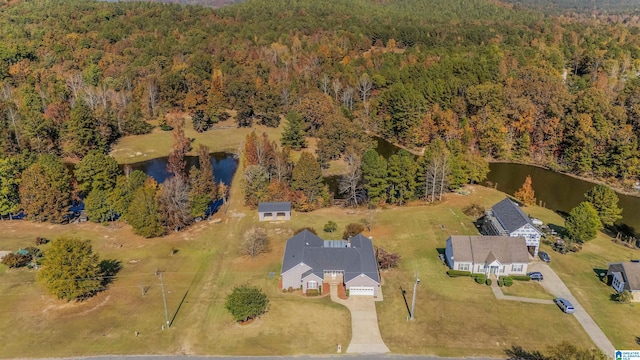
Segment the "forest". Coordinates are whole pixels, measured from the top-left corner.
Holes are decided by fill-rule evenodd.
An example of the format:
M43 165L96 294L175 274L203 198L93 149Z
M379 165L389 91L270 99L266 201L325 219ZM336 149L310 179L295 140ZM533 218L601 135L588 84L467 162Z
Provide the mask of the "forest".
M0 5L0 192L0 214L6 215L25 208L29 194L25 171L51 172L56 161L82 162L88 155L105 154L121 137L149 132L156 123L168 130L179 125L167 123L167 114L184 113L192 118L195 130L202 132L234 113L237 126L279 126L284 119L286 139L271 139L287 149L305 149L304 136L317 138L316 160L322 169L339 158L351 165L376 160L367 154L373 136L381 137L418 154L427 154L432 168L444 166L438 192L483 177L469 165L498 160L532 163L631 189L640 174L638 139L640 132L640 29L631 23L599 21L584 22L568 17L557 17L483 0L452 1L420 0L392 1L355 0L324 2L309 0L252 0L221 8L140 2L98 2L75 0L18 0ZM69 178L60 183L76 196L90 194ZM385 198L396 204L404 197L386 191ZM175 134L177 154L187 150ZM176 227L166 222L157 232ZM425 197L434 200L435 190ZM52 219L31 217L42 222Z

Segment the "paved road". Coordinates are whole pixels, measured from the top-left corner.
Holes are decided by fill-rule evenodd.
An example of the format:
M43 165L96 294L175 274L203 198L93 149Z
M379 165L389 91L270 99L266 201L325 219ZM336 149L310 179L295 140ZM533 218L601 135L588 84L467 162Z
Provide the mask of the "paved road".
M244 356L233 357L215 356L189 356L167 355L160 355L156 356L150 355L108 356L85 357L69 358L61 358L39 359L42 360L114 360L118 359L131 360L288 360L311 359L318 360L344 358L352 359L399 360L497 360L497 358L446 358L422 355L397 355L379 354L357 355L341 354L339 355L311 355L289 356L256 356L252 357Z
M336 285L332 285L330 291L332 301L339 303L345 306L350 310L352 326L352 336L351 341L346 351L348 353L364 353L368 354L381 353L388 353L390 351L382 339L379 329L374 297L364 296L352 296L345 300L338 298L338 290Z
M596 345L606 354L614 354L615 348L596 323L580 304L557 274L546 264L541 262L534 262L529 265L529 271L540 271L544 275L544 280L539 283L551 294L557 297L561 297L570 301L573 305L575 309L574 315L579 322Z

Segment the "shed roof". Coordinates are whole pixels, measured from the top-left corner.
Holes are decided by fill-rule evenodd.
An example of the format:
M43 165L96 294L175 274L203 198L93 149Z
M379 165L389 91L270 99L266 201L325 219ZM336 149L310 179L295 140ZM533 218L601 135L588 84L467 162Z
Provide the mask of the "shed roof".
M529 263L529 253L528 253L525 239L521 237L497 236L451 236L447 241L451 242L453 252L454 260L463 262L484 263L490 263L496 260L503 264L520 263Z
M311 268L311 272L322 278L325 270L344 271L344 281L346 282L362 274L366 275L378 283L380 282L375 254L371 240L359 234L351 238L349 243L345 243L346 247L334 247L340 242L327 243L306 229L287 241L281 274L302 263ZM331 247L324 246L331 243Z
M291 203L289 202L261 202L258 206L258 211L261 212L282 212L291 211Z
M520 207L509 198L506 198L493 206L492 209L493 216L498 220L504 229L511 233L521 228L526 224L530 224L533 228L537 230L528 216L522 211Z
M622 273L624 282L625 282L624 287L625 290L634 291L640 291L640 263L636 262L621 262L619 263L609 263L608 274L617 272Z

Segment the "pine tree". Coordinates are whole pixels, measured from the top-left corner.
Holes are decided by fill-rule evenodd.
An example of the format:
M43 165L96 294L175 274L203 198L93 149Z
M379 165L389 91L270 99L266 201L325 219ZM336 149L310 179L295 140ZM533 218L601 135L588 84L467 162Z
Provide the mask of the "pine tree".
M127 210L125 217L126 221L131 225L135 233L148 238L162 235L164 231L159 214L159 206L156 199L157 185L153 179L148 179L144 186L139 188L133 193L132 200Z
M515 192L514 196L517 200L526 205L535 205L536 201L535 197L535 193L532 187L532 182L531 177L532 176L528 175L525 180L524 184L522 186L519 190Z
M370 149L363 154L362 161L363 186L367 193L370 207L375 207L381 202L385 200L388 187L387 178L387 162L385 158L374 150Z
M69 172L65 166L59 159L52 155L43 155L33 164L22 173L19 190L22 207L29 219L42 222L46 221L56 223L61 223L65 221L69 211L71 200L71 185Z
M390 198L391 202L400 205L413 198L414 196L416 173L416 166L413 158L406 150L402 150L397 154L393 155L389 158L388 167L388 181L390 185Z
M8 215L16 213L20 207L19 185L20 183L18 160L11 158L0 158L0 215Z
M106 191L98 188L94 188L87 196L84 202L88 217L90 221L98 223L106 222L111 220L115 217L112 211L108 200L108 196Z
M585 195L586 200L591 203L596 210L603 225L607 226L611 226L618 220L622 218L621 214L623 210L618 207L619 198L615 191L609 187L605 185L598 184L588 191Z
M286 120L287 118L288 123L283 132L281 142L282 146L287 146L295 150L299 150L307 147L306 141L304 137L303 124L303 119L298 113L294 111L290 111L287 115Z
M314 156L308 152L302 152L300 158L294 167L292 174L292 190L299 191L305 196L304 205L309 205L312 207L316 205L320 197L324 196L324 185L320 165Z
M64 135L64 149L67 154L74 157L82 158L91 150L96 150L103 153L107 151L107 139L103 138L98 129L98 121L95 117L91 109L80 99L71 111L69 120L66 124Z
M81 160L74 170L74 176L78 184L78 188L81 196L85 196L94 189L105 191L110 191L115 185L117 177L121 172L116 161L113 157L97 151L92 150Z
M38 281L45 286L47 290L58 298L70 301L84 298L92 295L101 289L100 269L98 255L94 254L89 241L72 238L62 237L53 241L50 248L46 250L41 269L37 276Z

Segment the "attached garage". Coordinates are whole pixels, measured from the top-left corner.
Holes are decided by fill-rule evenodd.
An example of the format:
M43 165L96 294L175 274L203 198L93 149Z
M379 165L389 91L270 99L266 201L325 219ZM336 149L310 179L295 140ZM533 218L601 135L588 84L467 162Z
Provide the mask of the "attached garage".
M373 296L375 295L375 291L374 287L362 286L353 286L349 287L349 296Z

